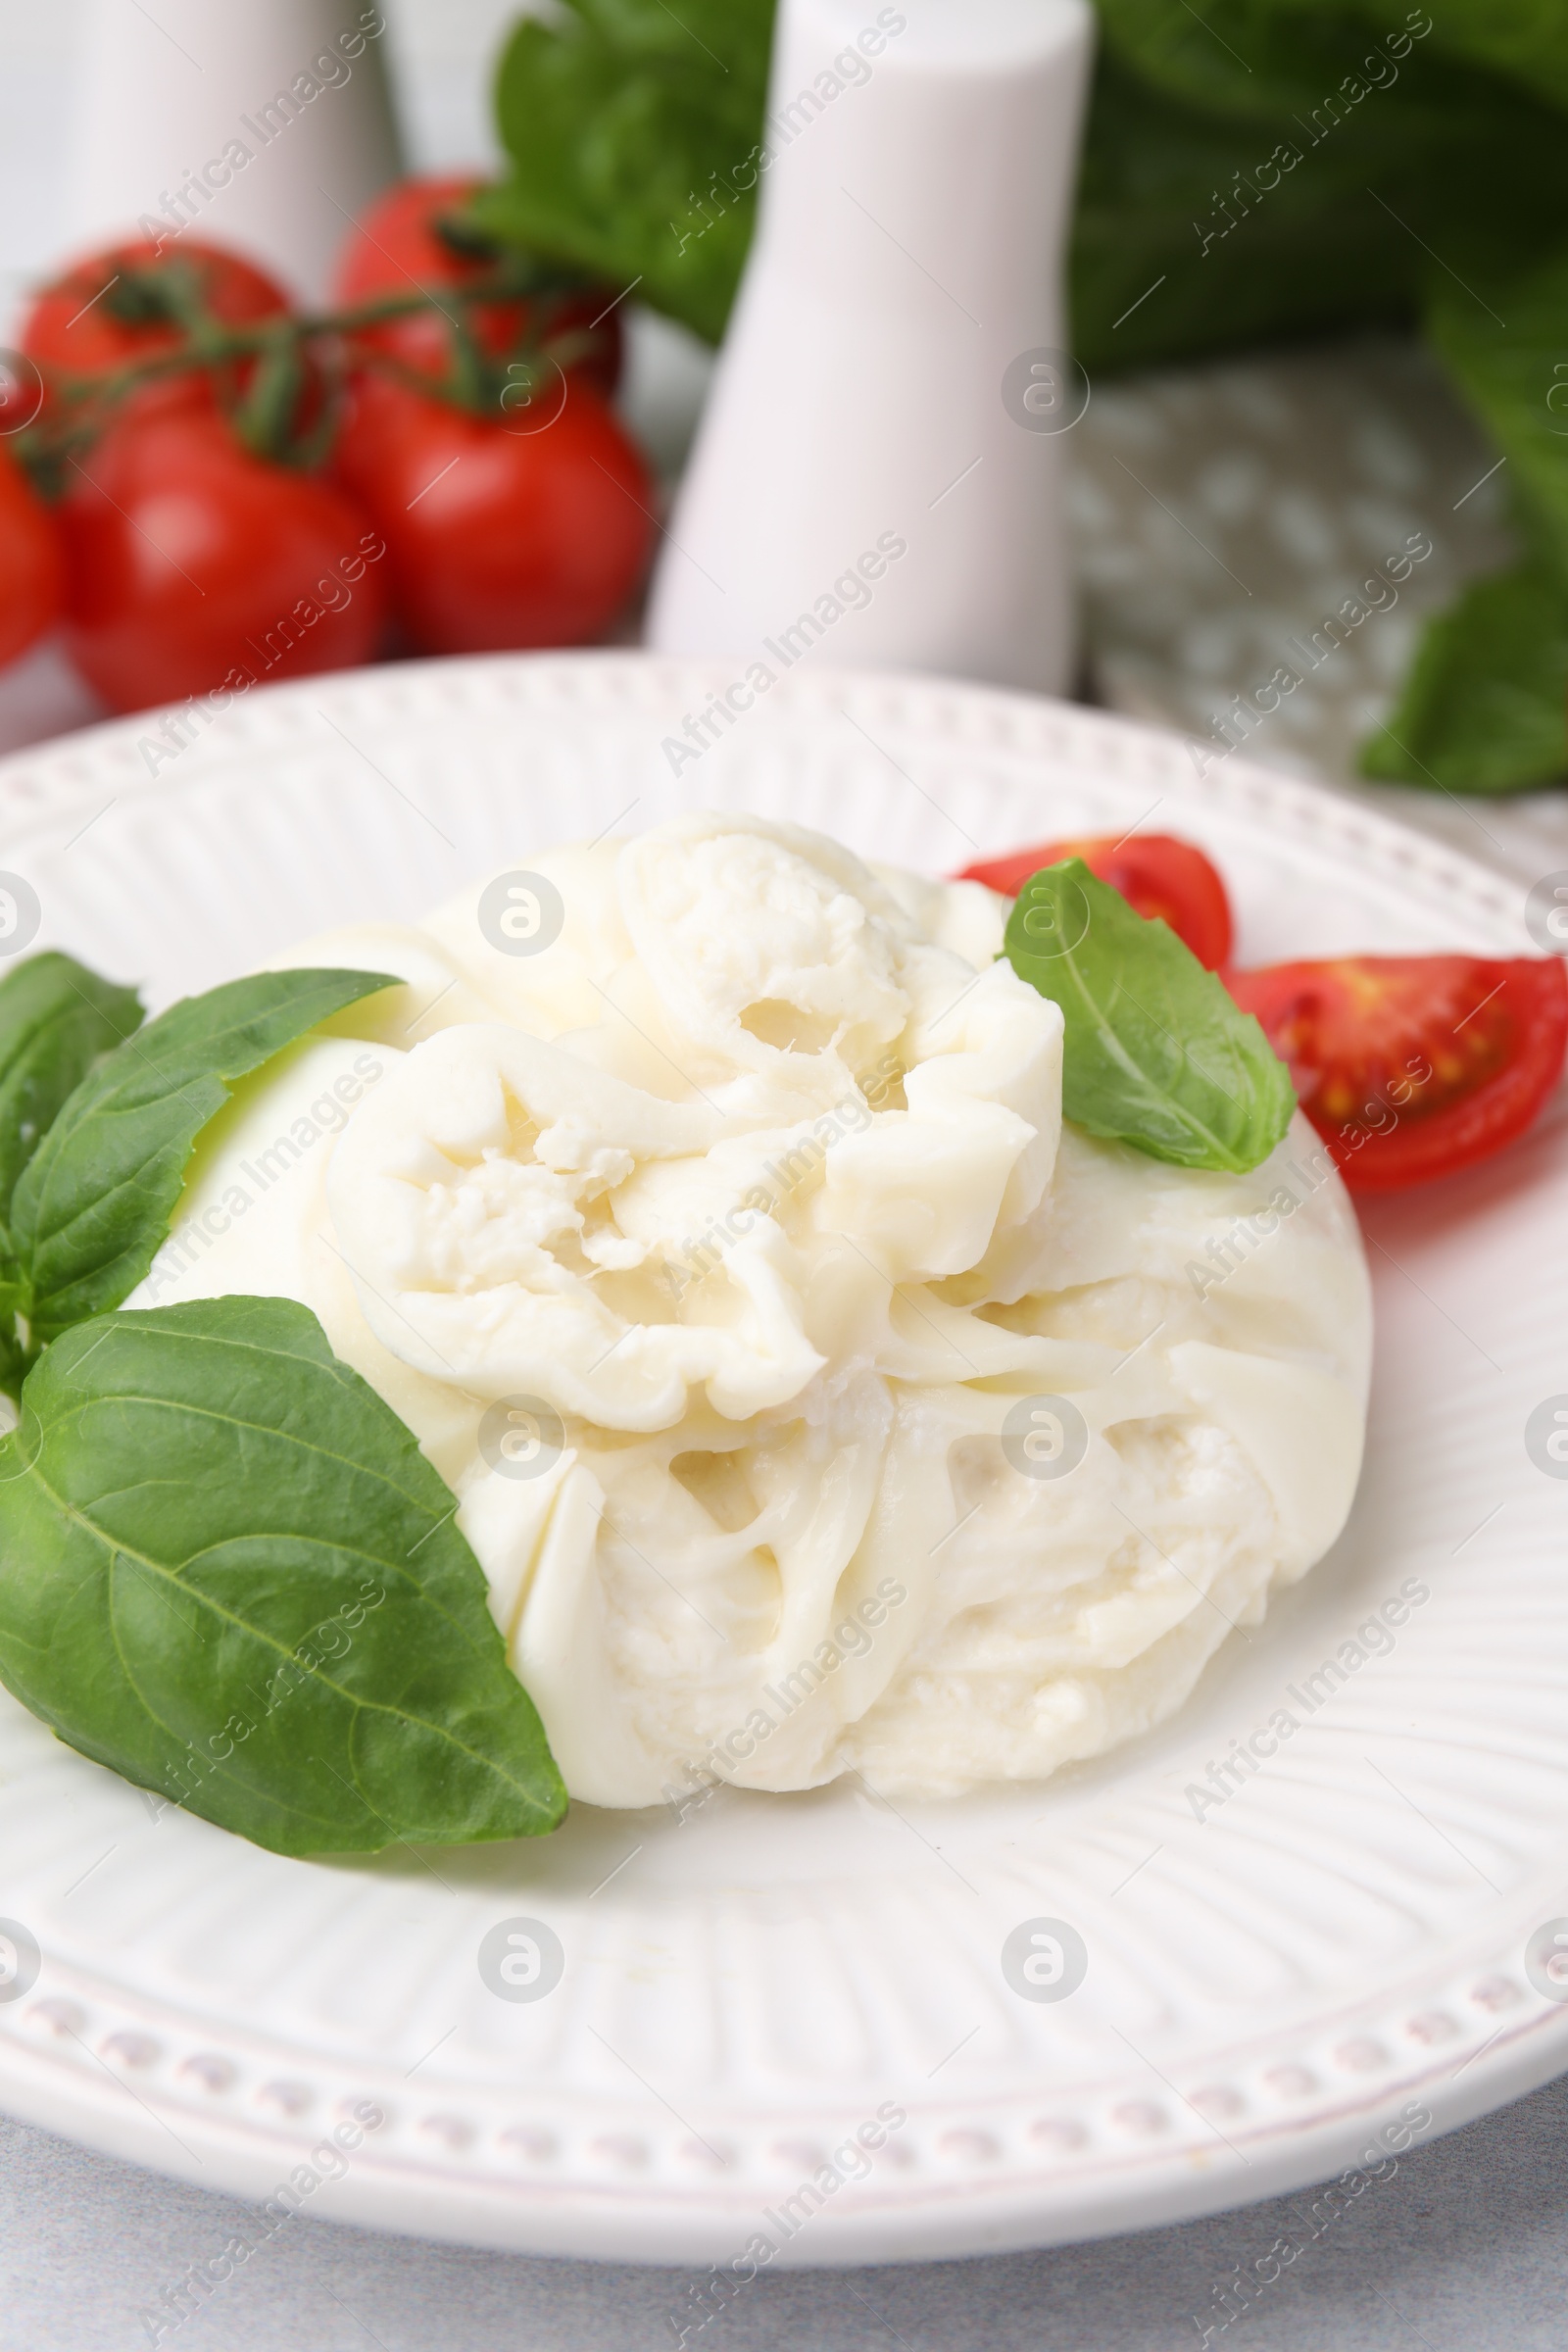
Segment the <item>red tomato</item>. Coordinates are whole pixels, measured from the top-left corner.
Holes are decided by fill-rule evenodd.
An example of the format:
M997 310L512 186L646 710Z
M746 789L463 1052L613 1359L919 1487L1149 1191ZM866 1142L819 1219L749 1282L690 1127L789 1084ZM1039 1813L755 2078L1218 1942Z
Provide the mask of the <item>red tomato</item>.
M151 241L129 243L79 261L36 299L22 330L21 349L41 368L91 377L176 347L184 331L172 320L154 315L141 318L122 317L130 272L184 270L196 282L207 309L224 325L246 325L288 313L289 301L280 287L257 268L229 252L183 237L162 251ZM134 404L142 409L213 400L212 377L193 374L160 379L137 393Z
M56 619L63 600L64 564L59 538L53 518L10 455L0 446L0 666L12 662Z
M651 542L653 491L641 458L599 394L579 378L555 378L562 403L553 420L530 431L489 421L373 375L358 384L337 454L337 470L386 538L396 610L416 644L427 652L450 653L565 645L595 638L624 606L643 574Z
M1096 837L1060 840L966 866L960 878L978 880L1006 895L1016 896L1030 876L1042 867L1072 857L1080 858L1098 878L1119 892L1142 917L1163 919L1206 967L1217 969L1228 961L1232 940L1231 914L1224 883L1209 859L1193 845L1166 835L1136 835L1125 838Z
M477 234L463 233L460 242L437 226L485 183L477 174L411 178L378 198L362 216L341 254L334 279L335 298L344 306L368 301L379 295L441 291L479 278L505 249ZM449 321L440 310L431 310L362 331L357 340L368 349L389 353L417 373L444 381L452 365ZM562 302L552 324L562 329L593 330L593 350L580 362L580 371L608 395L618 380L621 358L620 313L607 308L614 296L599 287ZM468 313L479 341L492 357L504 359L515 351L526 331L530 305L519 301L483 306Z
M1529 1127L1559 1079L1568 1043L1568 972L1559 958L1497 960L1449 955L1406 957L1359 956L1329 961L1285 963L1227 976L1237 1004L1255 1015L1292 1073L1301 1106L1325 1139L1350 1189L1361 1192L1392 1191L1468 1166L1500 1149Z
M59 511L68 560L67 641L77 667L117 710L137 709L220 687L347 666L368 659L381 634L387 595L379 538L350 500L330 484L252 457L216 413L188 409L131 416L117 422L90 453Z

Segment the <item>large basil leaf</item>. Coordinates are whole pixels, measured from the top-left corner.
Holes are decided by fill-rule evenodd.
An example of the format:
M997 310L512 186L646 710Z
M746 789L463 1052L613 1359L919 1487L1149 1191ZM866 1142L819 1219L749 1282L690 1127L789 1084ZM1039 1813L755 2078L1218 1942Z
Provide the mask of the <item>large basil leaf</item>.
M118 1304L144 1275L166 1235L199 1131L228 1099L229 1087L320 1021L366 995L398 983L388 975L305 969L249 976L178 1003L110 1054L71 1094L16 1188L11 1221L32 1345L41 1346L81 1320Z
M1568 772L1568 246L1519 271L1492 272L1487 280L1492 309L1446 281L1436 285L1428 316L1430 337L1497 449L1500 472L1527 553L1514 568L1469 584L1454 604L1428 623L1396 710L1361 750L1361 772L1382 778L1475 792L1509 792L1558 781Z
M1259 1164L1282 1139L1296 1103L1289 1077L1254 1018L1245 1013L1162 920L1145 920L1075 858L1036 873L1022 889L1006 925L1004 953L1018 974L1062 1007L1064 1023L1063 1115L1090 1133L1122 1141L1156 1158L1191 1167L1241 1172Z
M1562 0L1451 0L1442 8L1405 10L1375 0L1205 0L1200 9L1158 0L1099 0L1101 49L1085 144L1071 261L1074 350L1091 372L1279 338L1416 321L1430 284L1450 284L1435 255L1506 315L1494 280L1568 232L1568 190L1556 163L1568 102L1568 47Z
M208 1819L282 1853L375 1850L395 1841L454 1842L532 1835L555 1827L566 1800L532 1703L508 1667L478 1564L453 1522L454 1499L398 1418L355 1372L334 1359L315 1316L295 1301L230 1297L163 1309L106 1315L56 1341L25 1380L20 1425L0 1446L0 1680L74 1747Z
M68 1098L97 1060L140 1025L143 1008L135 992L109 982L66 955L50 951L25 959L0 980L0 1387L15 1396L24 1356L15 1327L15 1314L24 1294L9 1226L12 1197L21 1176Z

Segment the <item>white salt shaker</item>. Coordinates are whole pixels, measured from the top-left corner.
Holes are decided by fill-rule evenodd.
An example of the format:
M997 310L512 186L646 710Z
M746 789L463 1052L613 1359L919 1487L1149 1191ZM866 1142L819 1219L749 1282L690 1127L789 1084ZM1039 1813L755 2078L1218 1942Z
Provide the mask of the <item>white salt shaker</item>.
M1063 498L1064 432L1082 412L1088 385L1062 348L1061 267L1092 41L1092 9L1076 0L781 0L762 157L759 227L693 457L663 541L650 607L648 641L661 652L729 657L779 671L799 659L936 670L1054 693L1069 683L1074 638ZM700 234L701 208L671 233ZM715 186L700 193L710 214L724 194Z
M82 24L68 252L125 235L167 238L166 251L177 252L183 234L232 247L276 274L294 294L316 302L326 294L334 256L358 212L398 173L399 158L388 94L385 17L376 0L161 0L150 10L132 0L93 0Z

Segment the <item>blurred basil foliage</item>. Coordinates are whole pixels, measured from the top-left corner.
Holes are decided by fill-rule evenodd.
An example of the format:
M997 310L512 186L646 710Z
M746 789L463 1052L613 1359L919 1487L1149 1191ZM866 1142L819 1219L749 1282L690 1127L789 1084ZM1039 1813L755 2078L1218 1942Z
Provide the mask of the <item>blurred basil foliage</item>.
M1372 0L1098 0L1101 36L1070 261L1075 350L1092 374L1276 341L1391 325L1420 327L1501 454L1523 558L1509 573L1476 583L1429 626L1395 713L1363 750L1364 772L1383 778L1500 793L1561 778L1568 762L1568 0L1435 0L1434 11ZM550 20L524 19L503 54L496 100L511 176L482 201L494 230L589 268L715 341L722 332L749 243L766 136L763 120L772 0L681 0L678 17L660 0L564 0Z
M480 218L494 232L598 272L618 288L637 283L638 297L717 343L736 290L753 227L774 0L677 0L678 14L658 0L568 0L551 19L523 18L502 54L496 95L499 130L512 162L510 177L479 201Z

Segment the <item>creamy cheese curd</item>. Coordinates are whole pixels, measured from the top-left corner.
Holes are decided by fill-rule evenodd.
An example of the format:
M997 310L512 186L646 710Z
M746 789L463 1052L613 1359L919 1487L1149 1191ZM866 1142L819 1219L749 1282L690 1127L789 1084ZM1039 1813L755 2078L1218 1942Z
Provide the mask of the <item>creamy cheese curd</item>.
M1302 1120L1266 1164L1240 1178L1182 1170L1060 1126L1061 1013L995 958L1006 906L983 888L872 871L824 837L744 816L708 814L528 861L560 897L560 928L536 892L514 939L480 889L466 890L417 928L359 925L306 943L279 962L397 971L404 984L348 1009L243 1086L202 1138L170 1241L130 1306L240 1292L294 1297L411 1428L455 1494L514 1669L533 1696L571 1794L605 1806L645 1806L719 1781L783 1791L858 1770L888 1791L951 1795L992 1781L1041 1777L1153 1726L1179 1705L1216 1646L1317 1560L1344 1524L1358 1474L1371 1346L1367 1276L1349 1202Z

